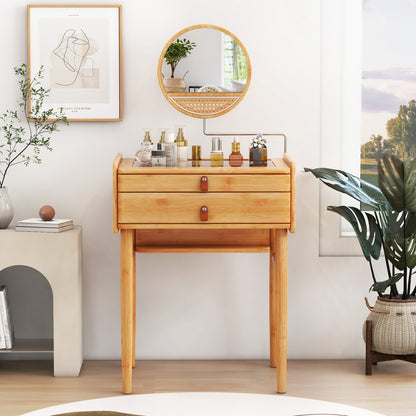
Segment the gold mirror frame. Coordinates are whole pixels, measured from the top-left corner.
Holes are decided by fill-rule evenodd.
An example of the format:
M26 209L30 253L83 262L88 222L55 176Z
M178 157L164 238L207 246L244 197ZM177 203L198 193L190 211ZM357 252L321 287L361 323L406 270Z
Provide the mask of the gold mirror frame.
M189 116L197 118L212 118L220 116L230 111L239 104L247 92L251 79L251 63L246 49L237 37L230 32L223 28L218 26L205 24L191 26L184 29L173 36L167 43L160 56L158 64L158 77L159 85L163 94L170 104L179 111ZM230 36L238 43L245 55L247 62L247 81L243 92L226 92L220 93L198 92L167 93L163 84L162 71L162 66L165 54L169 46L178 38L189 31L202 28L206 28L218 30Z

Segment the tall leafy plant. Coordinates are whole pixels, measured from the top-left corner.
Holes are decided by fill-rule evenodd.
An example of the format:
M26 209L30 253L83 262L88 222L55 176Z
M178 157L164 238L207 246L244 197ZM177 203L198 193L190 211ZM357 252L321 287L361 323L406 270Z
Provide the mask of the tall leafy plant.
M166 62L171 68L171 78L174 78L174 73L177 66L181 59L186 58L196 46L196 43L188 40L184 38L185 39L178 39L169 46L166 52L164 57Z
M42 66L33 78L29 80L27 67L24 63L19 67L14 68L15 74L20 78L19 82L20 96L18 103L20 108L17 110L5 110L0 116L0 131L2 134L0 138L0 188L4 186L6 177L9 172L11 167L22 163L27 166L31 163L41 164L40 153L43 147L51 152L51 136L54 131L58 131L58 122L68 123L62 109L56 111L52 109L43 109L45 99L49 94L50 90L43 87L41 83L44 70Z
M328 186L335 190L348 195L370 208L371 212L351 206L329 206L327 209L338 214L348 221L354 230L361 247L362 253L369 264L373 283L370 289L377 292L380 296L407 299L416 295L416 287L412 281L412 277L416 270L416 157L412 156L404 160L389 154L384 154L378 163L379 187L375 186L357 177L341 170L322 168L310 169L305 167L305 171L310 172ZM372 261L379 259L383 251L386 268L386 275L384 280L377 280L375 274ZM399 294L398 285L399 281L402 289ZM383 294L390 288L389 295Z

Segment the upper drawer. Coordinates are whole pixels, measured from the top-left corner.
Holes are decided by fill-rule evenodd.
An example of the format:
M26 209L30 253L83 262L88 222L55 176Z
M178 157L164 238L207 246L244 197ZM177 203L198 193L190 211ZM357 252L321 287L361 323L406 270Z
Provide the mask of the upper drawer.
M118 175L118 192L196 192L201 191L201 178L206 177L208 181L208 192L272 192L281 191L286 192L290 191L290 174L258 174L254 175L250 174L240 175L150 175L139 174L141 175Z
M118 193L118 223L131 224L145 223L149 224L196 223L218 223L251 224L255 223L286 224L290 223L290 193L198 193ZM201 221L201 207L208 207L208 221Z

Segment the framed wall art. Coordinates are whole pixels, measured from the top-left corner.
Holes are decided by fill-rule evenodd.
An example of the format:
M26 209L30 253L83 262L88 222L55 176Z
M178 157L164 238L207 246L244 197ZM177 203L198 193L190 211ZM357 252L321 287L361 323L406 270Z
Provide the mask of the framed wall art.
M121 52L121 5L27 5L28 39L28 64L29 74L36 74L42 65L44 69L44 77L41 81L44 88L50 89L50 93L44 104L46 108L62 109L69 121L122 121L122 75Z

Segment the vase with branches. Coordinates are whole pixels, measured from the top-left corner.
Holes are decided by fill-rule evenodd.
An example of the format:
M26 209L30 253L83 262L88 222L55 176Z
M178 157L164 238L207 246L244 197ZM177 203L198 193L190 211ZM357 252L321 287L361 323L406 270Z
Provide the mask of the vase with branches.
M7 109L0 114L0 188L2 192L0 196L0 217L2 217L2 210L7 210L6 217L0 218L0 228L7 228L14 214L10 211L11 203L5 200L8 196L5 182L12 167L21 164L28 165L32 163L41 164L40 154L42 149L52 151L51 140L53 132L58 131L59 123L69 124L61 108L57 110L44 108L45 99L49 96L50 90L43 87L41 81L44 75L44 70L42 66L32 79L29 78L27 65L23 64L19 67L15 67L14 72L19 78L19 84L20 96L18 102L18 109L11 110Z

